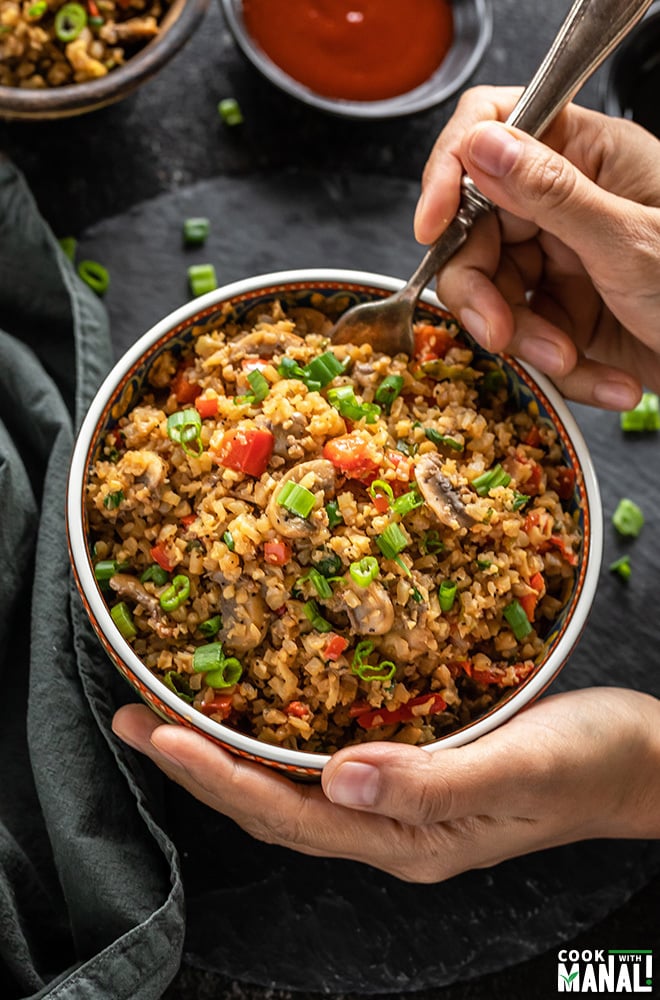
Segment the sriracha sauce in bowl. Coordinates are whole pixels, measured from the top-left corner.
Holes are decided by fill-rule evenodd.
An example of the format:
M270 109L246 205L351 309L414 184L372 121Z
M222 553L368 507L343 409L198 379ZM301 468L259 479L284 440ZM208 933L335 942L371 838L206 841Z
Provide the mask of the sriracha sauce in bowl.
M308 104L339 115L357 118L384 118L414 113L442 102L463 85L475 68L490 39L491 21L489 0L303 0L221 0L225 17L236 41L249 60L276 86Z

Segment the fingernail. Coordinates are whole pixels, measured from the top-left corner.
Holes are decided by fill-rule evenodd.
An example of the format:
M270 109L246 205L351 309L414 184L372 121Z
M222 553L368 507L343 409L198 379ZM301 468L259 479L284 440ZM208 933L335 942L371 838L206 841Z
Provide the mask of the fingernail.
M607 380L597 383L594 387L593 393L595 402L601 406L617 410L625 410L634 408L639 398L639 393L631 387L629 383L615 380Z
M380 776L378 769L370 765L356 762L347 762L339 766L332 778L326 791L328 798L336 804L352 807L369 807L375 804L377 796Z
M415 210L413 224L413 230L418 240L420 240L420 238L417 231L421 229L423 234L423 227L422 223L424 210L424 206L426 198L424 191L422 191ZM425 242L422 239L421 242Z
M526 338L520 353L524 359L548 375L561 375L564 370L564 357L557 345L553 341L543 338Z
M495 177L503 177L510 172L518 158L521 147L521 142L511 134L504 125L497 123L484 123L475 130L468 149L468 155L481 170Z
M465 308L459 312L459 318L462 325L483 347L489 349L490 341L490 331L488 321L481 314L470 308Z

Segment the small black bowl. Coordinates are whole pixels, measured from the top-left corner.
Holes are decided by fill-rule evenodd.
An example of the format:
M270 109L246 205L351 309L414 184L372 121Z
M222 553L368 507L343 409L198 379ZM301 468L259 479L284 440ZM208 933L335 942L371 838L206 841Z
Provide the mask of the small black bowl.
M660 2L655 2L650 8L646 15L633 30L611 59L608 71L603 79L602 106L606 114L633 120L660 138Z

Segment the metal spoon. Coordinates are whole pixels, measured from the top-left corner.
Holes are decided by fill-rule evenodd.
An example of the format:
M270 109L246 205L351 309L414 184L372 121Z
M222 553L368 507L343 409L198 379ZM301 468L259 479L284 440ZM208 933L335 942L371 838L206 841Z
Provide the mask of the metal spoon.
M641 17L650 5L651 0L575 0L550 49L507 120L508 124L539 138L560 111ZM456 215L440 238L428 250L414 274L401 290L383 300L356 305L340 317L331 334L333 343L371 343L375 349L391 355L402 352L411 355L414 348L413 319L416 303L423 289L464 243L476 220L494 210L494 204L480 192L469 177L463 176L460 204Z

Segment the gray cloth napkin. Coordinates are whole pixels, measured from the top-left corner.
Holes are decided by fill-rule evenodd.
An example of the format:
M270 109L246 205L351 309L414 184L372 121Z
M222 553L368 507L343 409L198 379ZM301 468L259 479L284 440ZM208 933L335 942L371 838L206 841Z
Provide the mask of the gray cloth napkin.
M71 577L67 548L64 511L67 470L76 426L112 361L105 309L80 280L41 217L21 176L8 161L0 160L0 607L0 970L0 996L7 1000L18 997L81 998L159 998L179 967L184 933L183 894L176 851L159 824L160 782L138 757L112 739L110 715L128 689L111 668L88 623Z

